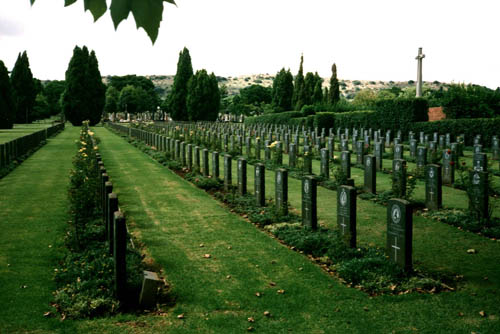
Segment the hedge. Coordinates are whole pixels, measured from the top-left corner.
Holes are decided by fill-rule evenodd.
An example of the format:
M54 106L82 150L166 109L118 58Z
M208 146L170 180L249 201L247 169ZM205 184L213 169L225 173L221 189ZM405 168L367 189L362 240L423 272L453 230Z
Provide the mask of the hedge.
M304 116L301 112L297 111L287 111L289 112L284 112L268 114L263 115L259 116L249 117L245 118L245 124L253 125L252 124L268 123L284 125L293 125L289 123L291 119Z
M393 132L400 130L404 133L408 133L412 124L416 122L424 122L428 121L428 103L426 99L418 98L396 98L398 99L384 100L379 100L376 104L376 111L377 115L376 120L376 125L372 123L369 127L376 128L380 128L383 130L392 130Z
M473 138L478 134L480 134L482 139L482 144L486 147L490 147L492 138L495 135L500 136L500 117L495 118L462 119L448 119L432 122L417 122L412 124L410 128L413 131L418 134L421 131L427 134L431 134L435 132L442 134L450 133L452 140L455 140L457 135L465 134L465 144L469 146L473 145Z

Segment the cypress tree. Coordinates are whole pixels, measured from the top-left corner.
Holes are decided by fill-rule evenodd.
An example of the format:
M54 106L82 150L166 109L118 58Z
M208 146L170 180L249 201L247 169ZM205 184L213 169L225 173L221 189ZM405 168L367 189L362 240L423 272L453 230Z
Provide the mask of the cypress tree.
M215 75L212 72L209 76L204 68L196 72L196 74L191 77L188 83L187 90L186 104L188 116L190 121L214 121L217 119L220 107L220 93Z
M12 93L12 89L7 69L4 65L3 61L0 60L0 129L12 129L15 119L15 110L13 97Z
M93 51L90 55L86 46L82 48L76 46L73 51L73 55L68 66L66 73L66 87L62 101L62 106L67 120L74 125L81 125L83 121L89 120L91 125L97 124L100 120L105 102L105 87L102 82L95 53Z
M35 85L32 73L30 69L28 57L25 50L22 54L19 54L11 74L11 82L13 91L13 95L15 107L16 119L16 123L29 123L31 114L35 103L36 96Z
M188 82L193 75L193 71L189 51L186 47L180 52L177 66L177 70L171 92L168 97L167 108L172 118L178 121L186 121L189 117L186 104Z
M332 75L330 79L330 83L329 102L332 104L336 104L340 99L339 87L339 83L337 77L337 70L335 62L332 67Z
M322 81L323 80L319 81L317 79L315 86L313 95L312 99L312 103L315 104L321 104L323 100Z
M294 106L295 110L301 110L302 107L305 103L305 95L304 86L305 84L303 72L303 54L302 54L298 73L295 78L294 85L294 89L292 101L292 105Z
M292 100L294 93L295 89L293 83L293 77L289 70L285 71L283 67L277 74L273 82L272 93L272 104L276 112L280 112L284 111L291 110L292 106Z

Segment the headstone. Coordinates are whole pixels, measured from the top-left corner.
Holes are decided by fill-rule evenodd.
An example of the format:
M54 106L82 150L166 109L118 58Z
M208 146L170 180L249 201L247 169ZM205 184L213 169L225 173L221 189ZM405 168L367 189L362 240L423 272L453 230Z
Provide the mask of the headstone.
M492 139L491 152L492 150L492 159L495 160L500 160L500 144L499 139L497 136L493 136Z
M256 138L255 147L255 158L258 160L262 159L261 158L261 142L260 138Z
M376 192L376 175L375 156L371 155L367 155L365 156L364 171L364 191L375 194Z
M333 159L334 155L334 151L335 145L334 138L331 136L329 136L327 142L327 146L329 159Z
M202 150L202 164L203 174L206 178L207 177L210 175L209 170L209 150L205 148L205 149Z
M417 149L417 161L416 165L418 169L424 169L426 164L427 164L427 149L428 148L419 146Z
M200 148L199 146L195 146L194 153L194 170L199 173L201 168L200 155Z
M293 143L290 143L289 154L289 167L291 168L295 168L296 166L296 158L297 154L296 149L297 146Z
M378 171L382 171L383 169L383 143L379 141L375 141L374 146L374 153L376 161L375 163L377 172Z
M364 141L357 141L356 144L356 164L361 165L365 164L364 163L365 150L364 147Z
M392 190L395 197L400 198L406 198L406 183L407 179L406 168L406 161L401 159L394 159L392 163Z
M409 149L411 159L416 157L417 149L417 141L415 139L411 139L410 142Z
M326 179L329 179L329 150L325 148L322 148L320 152L321 157L320 166L320 175Z
M240 157L237 162L237 169L238 181L237 179L238 185L238 191L241 196L245 195L247 192L247 162L245 158L241 157Z
M109 248L109 254L113 256L114 246L114 227L113 223L114 219L114 215L115 211L118 211L118 199L116 194L115 193L111 193L108 195L107 214L106 226L107 230L107 236Z
M269 161L271 160L271 156L270 141L268 140L267 139L264 143L265 159L265 161Z
M453 153L450 149L445 149L444 151L443 149L442 166L442 180L443 184L450 185L454 184L455 170L455 163L453 157Z
M403 145L401 144L395 144L394 149L394 155L393 159L403 159L404 156L403 151Z
M219 161L219 152L215 151L213 151L212 154L212 176L213 178L218 179L220 174Z
M390 260L398 264L402 268L408 271L412 269L412 232L413 228L412 219L412 209L411 205L408 201L400 199L390 199L387 208L387 239L386 252Z
M475 153L473 157L473 170L476 171L484 171L484 172L488 171L488 166L487 157L486 153Z
M275 175L275 194L276 208L278 215L284 215L282 216L288 215L288 174L287 170L282 168L277 168Z
M309 175L302 178L302 224L312 229L317 229L317 181L313 175Z
M471 195L469 198L469 210L473 212L478 218L482 219L486 219L490 217L489 208L489 200L488 173L483 171L475 170L469 172L469 177L471 181Z
M114 262L114 273L115 293L118 300L123 301L126 295L127 272L126 267L126 259L127 237L127 231L126 222L122 212L120 211L115 211L113 224L114 232L114 248L113 252Z
M274 148L275 150L275 162L277 165L281 165L283 164L283 160L282 143L279 141L277 141Z
M256 201L256 205L259 206L265 206L265 168L264 164L260 163L256 163L258 164L255 164L255 178L254 182Z
M353 187L344 185L338 186L337 197L337 223L341 237L349 247L354 248L356 247L356 189Z
M346 178L351 178L351 153L348 151L342 151L341 154L341 169L343 174L346 175Z
M304 146L303 168L303 172L308 175L312 174L312 154L311 150L309 146Z
M193 166L193 149L192 144L188 144L187 147L187 168L190 170L192 170Z
M425 183L426 181L425 190L425 206L430 210L439 210L442 206L442 178L441 165L430 164L426 166L425 173Z
M341 151L349 151L348 142L348 140L344 139L342 139L341 142Z
M231 187L232 183L232 156L228 154L227 154L225 155L224 156L224 187L225 191L229 191Z

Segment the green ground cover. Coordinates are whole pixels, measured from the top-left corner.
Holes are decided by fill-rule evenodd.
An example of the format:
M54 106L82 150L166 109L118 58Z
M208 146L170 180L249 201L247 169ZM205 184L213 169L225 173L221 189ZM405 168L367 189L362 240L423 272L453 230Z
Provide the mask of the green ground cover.
M0 144L7 142L12 140L32 133L49 127L53 124L50 122L37 122L39 123L25 124L15 124L13 129L0 129Z
M134 225L133 229L144 242L152 255L165 269L177 303L172 313L167 314L165 332L177 332L181 327L175 315L183 312L186 316L182 324L183 332L239 332L248 326L246 318L252 316L257 318L265 308L275 315L269 319L258 320L253 326L260 332L298 332L302 333L363 332L429 333L444 332L469 333L473 331L488 333L498 332L500 307L497 302L500 283L500 269L497 264L500 259L500 243L418 216L414 216L414 257L416 266L432 270L463 275L458 291L431 295L412 294L371 298L362 292L344 286L327 275L301 255L290 251L239 218L231 215L207 195L160 166L118 137L109 136L107 130L98 129L102 140L101 153L120 195L120 201ZM386 208L371 202L358 200L358 239L361 244L383 247L385 243ZM332 228L336 227L336 193L320 187L318 193L318 215L322 225ZM255 290L264 290L266 278L284 285L285 294L265 293L270 298L262 309L262 298L252 299ZM300 181L289 178L289 198L292 206L300 212ZM267 196L273 197L274 173L266 170ZM253 187L253 168L249 166L249 190ZM156 326L158 320L144 319L148 326ZM216 262L203 258L208 252ZM474 248L478 253L468 255L467 250ZM297 272L295 263L304 269Z

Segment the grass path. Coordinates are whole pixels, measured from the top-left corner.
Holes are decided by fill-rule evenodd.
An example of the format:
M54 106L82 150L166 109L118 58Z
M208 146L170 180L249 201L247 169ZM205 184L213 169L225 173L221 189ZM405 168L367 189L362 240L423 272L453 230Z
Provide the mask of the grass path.
M68 177L72 159L75 151L74 139L78 138L78 128L68 127L62 133L48 140L47 144L31 156L12 172L0 181L0 300L2 305L0 309L0 333L50 331L62 328L60 321L52 318L44 318L43 313L48 311L54 285L52 278L54 263L67 220L67 195ZM64 324L64 328L70 328L70 324Z
M32 133L52 126L52 123L34 123L30 124L15 124L13 129L0 129L0 144L7 142L12 140Z
M140 237L153 257L165 270L176 300L175 308L166 316L158 319L147 317L143 318L144 326L139 332L192 333L242 333L251 325L260 333L362 333L366 332L379 333L468 333L475 331L489 333L498 332L500 311L498 304L500 275L498 267L500 244L436 223L416 219L415 257L433 269L455 270L466 273L466 281L458 292L433 295L416 294L370 298L364 293L346 287L327 275L303 256L289 250L239 217L233 215L206 194L155 162L121 138L104 129L95 129L102 140L100 151L133 232ZM360 240L364 243L383 244L385 208L367 202L359 209ZM319 215L326 225L334 227L335 193L319 190ZM297 181L290 180L290 201L296 208L300 189ZM472 256L466 254L467 247L479 249L479 253ZM249 167L249 189L251 189L253 168ZM177 319L176 314L185 313L185 320ZM266 170L268 184L274 176ZM269 319L262 315L267 309L272 315ZM247 317L254 317L256 322L252 324L247 322ZM487 317L481 317L478 311L486 311ZM278 294L277 289L285 289L285 294ZM203 254L211 254L210 259L203 258ZM255 296L256 292L264 293L260 298Z

